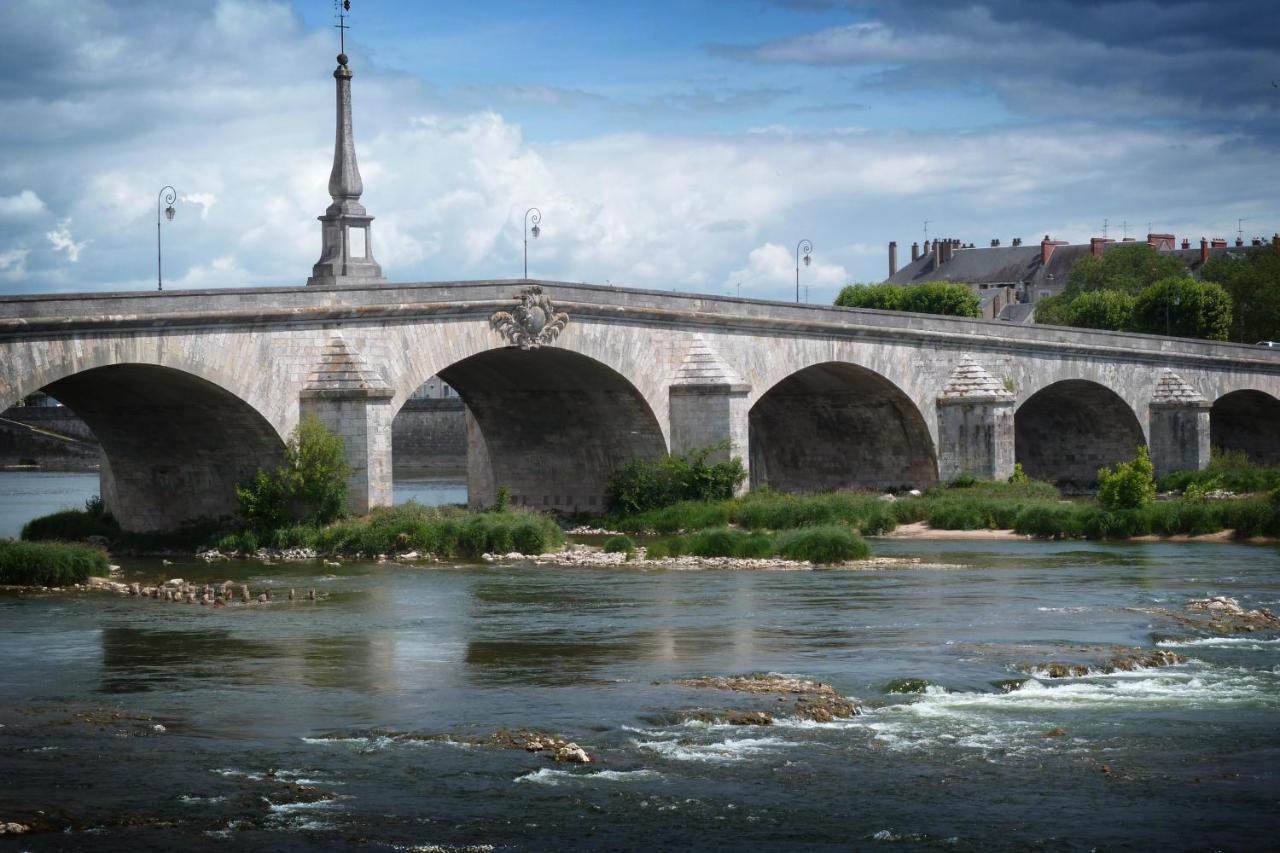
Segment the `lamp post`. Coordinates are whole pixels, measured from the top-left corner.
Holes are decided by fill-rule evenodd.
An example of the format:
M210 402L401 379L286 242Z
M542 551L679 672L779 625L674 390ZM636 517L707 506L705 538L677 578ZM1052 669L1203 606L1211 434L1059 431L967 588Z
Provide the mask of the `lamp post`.
M163 213L166 220L173 221L176 212L173 205L176 200L176 190L171 186L166 185L159 191L157 202L157 217L156 221L157 233L157 282L159 291L163 291L162 275L161 228L162 203L167 206L163 208Z
M811 241L807 239L802 239L797 243L796 252L796 302L800 303L800 287L799 280L801 256L801 252L803 248L803 262L806 267L811 264L811 255L813 248Z
M524 278L528 280L527 252L529 233L530 235L530 222L532 222L531 234L536 240L540 233L540 223L542 215L539 209L535 207L531 207L526 211L524 219Z

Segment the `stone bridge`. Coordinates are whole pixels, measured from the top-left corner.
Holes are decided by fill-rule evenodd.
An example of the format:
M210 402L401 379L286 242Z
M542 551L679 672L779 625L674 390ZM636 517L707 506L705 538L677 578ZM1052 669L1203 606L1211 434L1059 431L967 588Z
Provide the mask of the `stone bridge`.
M752 484L799 492L844 488L920 487L966 472L985 478L1007 477L1017 461L1034 477L1079 484L1147 443L1160 472L1205 465L1211 445L1245 451L1256 461L1280 465L1280 352L1232 344L551 282L488 281L464 283L326 286L0 298L0 410L41 389L73 408L91 427L103 446L103 499L126 527L145 531L235 511L234 485L279 459L287 436L304 414L314 413L344 438L352 470L350 497L357 512L392 500L391 421L421 383L439 373L467 405L469 494L472 505L485 505L505 486L516 504L569 512L601 509L610 473L623 463L728 441L731 452L748 463Z

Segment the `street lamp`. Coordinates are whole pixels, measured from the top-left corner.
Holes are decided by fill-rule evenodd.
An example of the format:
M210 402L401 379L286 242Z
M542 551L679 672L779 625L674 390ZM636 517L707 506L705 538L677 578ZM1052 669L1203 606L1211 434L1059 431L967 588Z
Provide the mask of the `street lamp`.
M162 209L166 220L173 221L176 212L173 205L176 200L176 190L171 186L166 186L158 193L156 225L157 229L157 276L158 290L163 291L162 278L161 227L162 204L168 205Z
M525 230L524 237L524 278L528 280L527 251L529 234L532 233L533 238L537 239L540 233L540 223L542 215L539 209L535 207L531 207L525 212L524 223ZM530 222L532 222L532 227L530 230Z
M803 239L797 243L796 252L796 302L800 303L800 287L799 280L801 256L801 252L803 249L803 262L806 267L811 264L811 255L813 248L811 241L807 239Z

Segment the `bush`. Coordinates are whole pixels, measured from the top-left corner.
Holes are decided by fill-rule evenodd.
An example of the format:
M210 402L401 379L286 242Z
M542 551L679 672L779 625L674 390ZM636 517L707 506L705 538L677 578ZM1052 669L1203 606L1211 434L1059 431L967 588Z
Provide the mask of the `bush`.
M1134 316L1136 308L1136 298L1132 295L1121 291L1100 290L1081 293L1066 306L1066 325L1078 327L1114 331L1131 331L1134 327Z
M611 516L603 522L606 527L632 533L655 532L665 534L727 525L730 520L730 510L727 502L705 503L688 501L631 515Z
M838 294L834 302L835 306L884 310L898 310L904 287L899 285L883 284L854 284L845 286Z
M283 464L273 472L259 470L249 487L236 486L236 490L247 525L257 533L266 533L285 526L292 521L304 519L319 524L329 523L341 515L345 507L350 466L346 462L342 438L331 432L314 416L308 415L301 421L291 434L287 443Z
M85 541L91 536L101 536L110 541L116 540L121 534L121 528L110 514L102 512L100 501L94 509L79 510L67 509L31 520L24 525L20 535L21 539L28 541L55 541L72 542Z
M1233 307L1231 298L1221 286L1210 282L1198 282L1184 274L1163 279L1151 285L1138 294L1134 308L1134 330L1143 332L1222 341L1227 340L1232 318Z
M1151 504L1154 500L1156 492L1153 467L1146 446L1139 446L1134 460L1126 463L1119 463L1114 472L1104 467L1098 471L1098 502L1106 509L1120 509L1137 508Z
M1013 527L1017 533L1044 538L1074 538L1082 535L1083 527L1075 506L1068 503L1037 503L1025 507L1016 514Z
M848 285L837 296L834 304L843 307L867 308L964 317L980 317L980 299L969 285L955 282L932 282L914 285L868 284Z
M1010 485L1020 486L1025 485L1030 482L1029 478L1025 472L1021 463L1015 463L1013 472L1009 477L1007 481Z
M752 530L783 530L816 525L841 524L853 527L864 535L878 535L892 530L897 523L892 505L873 495L851 492L835 492L804 496L785 494L766 488L751 492L730 504L729 515L732 522Z
M616 553L633 554L636 549L635 543L630 537L623 535L616 535L607 539L602 546L605 553Z
M50 542L39 543L7 540L0 540L0 583L20 585L61 586L83 583L91 576L106 577L109 573L109 564L105 553L99 549L84 546Z
M974 486L979 481L973 474L966 472L962 472L947 482L945 486L950 489L963 488L969 488Z
M608 504L612 512L630 514L672 505L684 501L719 501L731 499L736 489L746 479L746 471L740 459L735 458L712 464L706 462L714 454L727 451L729 444L725 443L694 451L686 456L669 455L655 461L636 460L624 466L613 475L608 488Z
M1159 479L1158 486L1161 491L1186 491L1193 485L1209 490L1220 488L1240 494L1263 492L1280 489L1280 467L1266 467L1253 464L1244 451L1229 451L1215 448L1205 469L1174 472Z
M835 525L825 525L797 529L779 534L776 540L775 554L786 559L812 562L818 564L831 564L870 557L870 549L864 541L847 527Z

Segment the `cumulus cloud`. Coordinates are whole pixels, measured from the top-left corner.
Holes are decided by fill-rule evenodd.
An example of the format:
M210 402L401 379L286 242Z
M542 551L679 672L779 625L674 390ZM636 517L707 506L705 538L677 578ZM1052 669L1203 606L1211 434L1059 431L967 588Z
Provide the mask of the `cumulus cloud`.
M23 219L35 216L45 211L45 204L36 193L28 189L14 195L0 196L0 218L11 219Z
M62 221L54 230L46 232L45 236L54 252L61 252L65 254L67 260L72 263L78 263L81 253L90 241L75 241L69 229L70 220Z
M27 258L31 251L22 247L0 252L0 276L11 281L24 276L26 271L25 267Z
M1274 151L1238 122L1209 126L1104 122L1097 116L985 126L971 130L821 127L823 104L796 105L813 125L682 133L660 130L533 134L490 102L452 101L412 75L378 69L376 58L353 51L356 140L377 259L393 282L520 276L523 212L535 204L544 212L543 233L528 249L531 276L670 289L735 290L770 298L793 298L795 240L809 236L819 251L801 279L829 294L846 280L873 281L886 275L882 246L893 238L905 249L923 219L932 220L931 233L975 239L1050 234L1080 241L1105 214L1197 235L1233 230L1236 217L1267 223L1280 216L1271 187L1257 177L1274 168ZM167 183L179 188L183 207L163 231L166 288L303 284L317 258L332 155L332 34L308 30L285 3L113 3L100 0L39 14L19 5L0 43L22 73L0 79L0 110L24 132L12 139L0 175L19 207L38 200L42 208L6 226L0 247L8 289L35 291L154 286L156 192ZM854 12L882 14L873 27L827 33L820 47L833 73L845 73L850 41L886 63L919 69L902 43L906 26L888 6L858 6ZM786 81L772 87L691 84L681 95L613 99L636 107L697 112L765 102L788 90ZM996 10L947 34L941 20L921 23L940 56L968 51L986 26L1030 27ZM572 110L599 110L601 101L587 92L521 83L507 97ZM746 46L733 62L803 64L809 42ZM827 112L857 111L859 92L826 102ZM1087 37L1065 30L1047 35L1048 43ZM11 253L48 244L53 251Z

